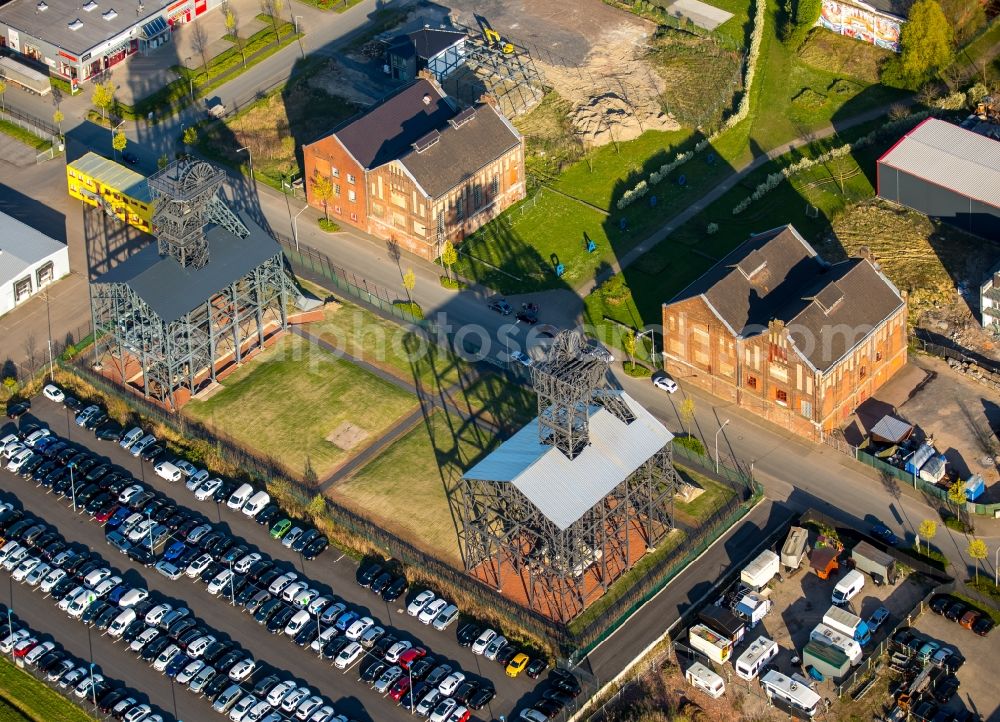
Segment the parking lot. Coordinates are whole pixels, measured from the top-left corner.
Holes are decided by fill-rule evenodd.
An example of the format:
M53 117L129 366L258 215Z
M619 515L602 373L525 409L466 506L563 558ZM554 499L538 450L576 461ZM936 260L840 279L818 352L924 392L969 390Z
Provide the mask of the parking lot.
M530 698L535 682L524 677L508 679L500 666L475 655L456 642L456 626L439 633L404 613L405 597L391 606L355 583L356 563L332 549L312 563L271 539L266 528L213 502L197 502L181 483L171 484L155 476L148 465L138 461L112 442L96 442L93 433L75 426L64 407L39 398L24 423L36 418L64 438L89 447L186 507L195 508L267 555L308 576L312 587L340 596L362 615L370 615L420 645L421 641L435 654L475 678L487 678L496 685L497 697L480 715L510 714L511 709ZM401 719L408 713L391 700L375 694L357 681L358 669L336 670L327 662L284 641L281 646L247 614L232 608L226 600L210 595L202 584L183 579L172 582L151 569L139 566L104 543L103 528L54 498L47 489L0 471L4 487L15 494L26 509L56 526L68 539L79 541L98 551L122 571L144 581L146 586L189 608L207 624L240 643L254 656L265 659L330 696L340 710L359 720ZM165 678L114 649L109 640L92 633L96 662L121 671L111 673L144 690L163 710L176 711L180 719L204 718L204 702L189 703L191 695ZM87 629L42 606L28 605L24 619L53 634L70 649L87 642ZM15 607L20 615L29 591L12 588Z

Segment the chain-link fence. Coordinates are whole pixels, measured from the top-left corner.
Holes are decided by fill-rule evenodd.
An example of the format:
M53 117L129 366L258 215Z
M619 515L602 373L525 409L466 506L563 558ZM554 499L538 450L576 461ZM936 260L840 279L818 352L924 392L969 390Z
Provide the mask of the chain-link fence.
M31 115L10 107L0 109L0 118L25 130L55 145L59 143L59 129L46 122Z

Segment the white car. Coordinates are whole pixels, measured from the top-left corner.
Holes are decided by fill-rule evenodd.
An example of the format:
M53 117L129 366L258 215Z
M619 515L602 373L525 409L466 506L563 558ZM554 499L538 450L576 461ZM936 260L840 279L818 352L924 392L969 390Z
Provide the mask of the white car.
M34 665L41 657L54 649L56 645L54 641L46 641L33 647L25 656L24 659L28 664Z
M125 609L119 613L108 627L107 634L111 637L116 639L120 637L126 629L137 617L135 610L131 609Z
M254 564L262 559L262 555L256 552L252 552L242 557L235 563L233 568L236 573L245 574L250 568Z
M314 695L302 701L296 709L294 714L295 718L303 721L307 720L310 715L323 704L323 699L318 696Z
M158 463L154 467L154 472L159 476L169 482L176 482L182 477L182 473L180 469L172 463L168 461L163 461Z
M25 445L33 449L41 439L52 435L49 429L42 428L36 430L26 437L25 442L24 440Z
M341 717L335 718L335 709L329 705L324 705L314 711L308 719L308 722L337 722L345 718Z
M82 699L91 693L91 688L104 681L103 675L91 672L78 684L74 690L74 695L77 697Z
M342 670L347 668L353 664L364 650L357 641L353 641L342 649L335 659L334 664L337 668Z
M443 696L437 688L433 688L424 695L415 708L416 715L420 717L427 717L435 708L443 697Z
M482 655L492 640L497 636L497 632L491 629L485 629L473 643L471 646L471 651L477 655Z
M374 620L370 617L362 617L351 624L345 632L345 637L352 641L358 641L364 633L375 624Z
M35 557L27 557L21 561L13 571L12 575L13 581L22 582L33 569L42 563L40 559Z
M170 604L162 603L161 604L154 606L145 616L144 620L147 625L155 627L160 623L167 614L173 610L173 608Z
M30 551L25 547L17 544L15 548L10 551L4 559L2 565L5 570L11 571L27 557Z
M65 395L63 391L53 384L47 384L43 389L43 394L52 401L58 403L63 403L65 400Z
M75 597L65 610L69 616L79 619L90 605L96 600L96 596L91 589L82 589Z
M243 722L259 722L264 716L266 714L271 711L272 706L265 701L259 700L244 717Z
M56 568L49 571L39 585L40 590L44 593L48 594L57 583L67 576L67 574L64 570Z
M533 708L528 708L521 711L518 718L523 722L548 722L548 719L545 714Z
M284 712L291 713L295 710L302 701L312 695L312 690L307 687L297 687L284 698L281 704L281 708Z
M431 590L424 590L417 595L409 604L407 607L407 615L416 617L425 606L433 601L437 597Z
M268 591L273 595L278 595L287 587L297 579L297 575L293 572L288 572L278 577L272 582L268 588Z
M296 635L304 628L311 618L307 610L298 610L291 618L286 625L284 632L286 635L294 637Z
M319 596L319 592L317 590L310 588L306 588L299 591L291 600L294 605L301 608L307 607L312 600Z
M447 698L442 700L434 709L429 718L430 722L447 722L452 712L458 705L457 701L451 698Z
M315 652L319 653L328 641L337 636L338 630L332 626L328 626L323 628L319 636L310 643L310 649Z
M406 640L402 640L392 645L385 654L385 661L392 663L396 663L402 654L413 646L412 643Z
M448 606L448 602L442 598L438 598L425 606L418 615L418 620L424 624L430 624L438 614Z
M308 588L306 582L300 581L294 581L284 588L281 593L282 599L288 602L292 602L295 597L302 591Z
M130 608L140 603L149 597L149 593L148 590L141 588L134 588L123 595L119 601L119 606L123 608Z
M217 641L216 636L208 634L198 638L190 643L186 651L188 655L193 659L196 660L201 657L210 645Z
M134 457L138 457L149 447L156 443L157 439L153 434L147 434L130 446L129 450L130 454Z
M271 706L277 708L287 696L293 692L296 688L295 683L290 681L282 681L273 687L267 695L266 700Z
M318 596L311 601L307 606L308 611L314 616L320 614L332 600L330 597L324 596Z
M208 585L207 588L208 593L212 595L218 595L221 590L233 580L234 575L232 571L228 569L224 569L215 576Z
M231 710L229 714L229 719L233 722L243 722L244 718L252 708L259 701L253 694L248 694L240 699Z
M200 501L204 501L212 498L218 489L222 486L223 482L221 478L216 477L207 480L200 484L194 493L196 499Z
M185 486L188 491L194 492L204 482L209 479L210 475L208 471L203 469L201 469L189 477L185 483Z
M110 568L101 568L87 574L84 578L83 583L87 586L92 588L106 579L112 576L113 572Z
M669 375L664 372L662 372L652 377L652 384L657 388L672 394L678 390L678 386L675 380Z
M183 685L187 685L195 675L205 667L205 662L199 659L195 659L190 662L179 671L175 678L176 682Z
M22 629L11 633L0 642L0 651L9 654L18 643L30 637L30 631L26 629Z
M464 673L456 671L448 675L438 686L439 691L445 696L450 697L466 679Z
M130 646L131 651L135 653L140 653L144 646L150 643L161 635L160 630L153 628L147 628L140 633L132 642Z
M156 671L163 672L176 655L181 653L180 648L174 644L170 644L159 654L153 664L153 667Z
M214 560L212 556L206 553L204 553L193 560L188 566L184 573L188 578L196 578L207 568L212 564Z
M113 589L123 582L122 577L115 575L106 578L93 587L94 594L99 597L103 597L110 593Z
M150 719L151 707L147 704L140 704L127 712L123 718L123 722L145 722Z
M30 448L24 448L15 454L10 460L7 465L7 470L17 474L20 469L34 453Z
M187 477L188 477L194 474L198 471L194 465L183 459L174 459L173 464Z
M144 519L128 532L127 538L134 543L138 543L148 536L152 529L156 526L156 522L151 519Z
M496 635L486 649L483 656L492 661L494 661L500 652L508 643L506 638L501 635Z
M511 360L527 368L532 367L534 362L527 354L519 351L512 351L510 355Z
M256 663L254 660L247 658L236 663L230 670L228 675L234 682L239 682L250 676L256 668Z
M123 504L127 504L134 496L144 491L144 486L139 484L133 484L122 490L118 496L118 501Z

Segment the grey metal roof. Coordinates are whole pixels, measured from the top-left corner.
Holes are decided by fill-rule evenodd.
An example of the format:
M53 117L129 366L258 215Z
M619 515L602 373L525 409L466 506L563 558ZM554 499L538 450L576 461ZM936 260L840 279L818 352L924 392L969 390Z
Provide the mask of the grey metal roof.
M511 483L555 525L564 531L651 457L671 441L674 436L641 405L624 392L617 392L636 417L632 423L626 424L602 406L592 406L590 410L590 444L572 461L556 448L539 442L537 419L523 427L512 437L464 475L468 479Z
M459 43L467 37L465 33L441 29L424 28L407 34L416 51L417 56L425 60L431 59L445 50Z
M886 440L893 443L898 443L906 438L913 430L913 426L893 416L887 415L883 417L870 429L869 434Z
M520 135L492 106L485 104L465 111L440 127L437 141L421 152L411 148L399 160L429 196L433 198L440 197L485 166L519 145Z
M156 243L151 243L99 278L94 283L125 283L164 321L169 323L180 318L232 282L241 278L258 265L280 253L280 247L272 237L246 215L239 214L240 219L251 233L245 240L239 238L220 226L209 226L206 232L210 255L208 264L199 269L182 267L171 257L158 256Z
M66 245L6 214L0 212L0 284L6 284L22 276L28 267L45 259L61 250L66 249Z
M988 204L1000 208L1000 141L993 139L939 119L929 118L905 135L901 140L879 159L881 163Z
M35 38L45 41L79 56L135 26L141 26L160 14L166 5L166 1L142 3L128 2L120 0L12 0L0 9L0 22ZM78 20L83 24L77 29L70 29L70 24ZM142 13L137 12L137 8L144 8ZM93 7L88 12L84 7Z

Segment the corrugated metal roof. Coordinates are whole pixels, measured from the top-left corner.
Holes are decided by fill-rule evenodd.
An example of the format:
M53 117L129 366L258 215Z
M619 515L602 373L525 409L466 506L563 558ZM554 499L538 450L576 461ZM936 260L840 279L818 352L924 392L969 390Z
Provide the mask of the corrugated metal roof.
M1000 208L1000 142L942 120L931 118L916 127L879 160L879 162L970 197Z
M637 418L628 425L601 406L592 406L590 413L590 444L572 461L556 448L539 442L537 419L523 427L491 454L465 474L465 478L471 479L511 483L554 524L561 529L566 529L650 458L672 440L673 435L641 405L624 392L617 392Z
M27 268L60 251L67 249L66 245L6 214L0 212L0 284L7 284L22 276Z
M151 203L146 177L116 162L92 152L89 152L68 166L98 181L102 184L116 189L141 202Z

